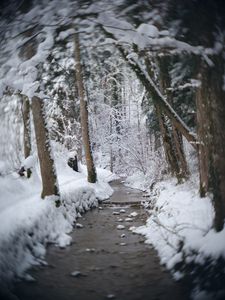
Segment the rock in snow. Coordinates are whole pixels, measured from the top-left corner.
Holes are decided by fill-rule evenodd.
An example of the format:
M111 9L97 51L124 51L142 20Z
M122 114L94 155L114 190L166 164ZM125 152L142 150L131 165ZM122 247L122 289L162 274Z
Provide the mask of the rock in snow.
M115 211L114 210L113 215L119 215L121 213L116 211Z
M86 252L95 252L95 248L86 248Z
M83 273L79 272L81 271L75 270L77 271L73 271L72 273L69 274L73 277L86 277L87 275Z
M137 228L135 226L131 226L129 229L131 231L133 231Z
M125 226L123 225L118 225L117 228L119 230L125 229Z
M120 212L121 213L126 213L126 210L125 209L121 209Z
M124 243L120 243L120 246L126 246L128 244Z
M129 217L127 218L125 218L125 222L133 222L133 219Z
M76 227L79 228L83 228L84 226L82 224L78 223L76 223Z
M135 217L139 214L137 212L133 212L128 216L131 217Z
M70 275L73 277L80 277L81 276L81 272L79 271L73 271Z

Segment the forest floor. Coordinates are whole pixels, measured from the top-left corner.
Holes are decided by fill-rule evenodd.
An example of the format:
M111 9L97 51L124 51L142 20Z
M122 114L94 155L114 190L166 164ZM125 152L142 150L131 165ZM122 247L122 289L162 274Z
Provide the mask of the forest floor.
M136 190L126 187L119 181L114 181L112 185L114 193L110 200L103 202L101 206L86 213L83 217L78 220L84 227L73 231L72 235L73 241L72 245L64 249L49 245L46 258L48 266L34 267L30 272L31 276L36 280L33 282L26 282L22 281L15 284L13 292L20 300L37 299L48 300L52 299L57 300L99 300L103 299L138 300L189 299L188 292L188 288L180 282L175 282L169 273L160 264L155 250L145 243L143 237L128 230L132 226L139 226L145 223L147 216L146 211L139 205L142 199L142 193ZM125 228L117 228L118 225L123 225Z

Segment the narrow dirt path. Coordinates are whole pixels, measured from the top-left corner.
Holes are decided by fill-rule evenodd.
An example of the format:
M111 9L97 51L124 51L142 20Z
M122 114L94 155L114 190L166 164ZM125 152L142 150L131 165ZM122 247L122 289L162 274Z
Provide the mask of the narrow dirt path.
M113 196L99 209L95 209L86 213L79 221L84 227L73 231L73 244L64 250L53 246L49 247L46 259L49 265L44 267L35 268L30 272L37 282L29 283L23 282L16 284L14 292L20 300L99 300L103 299L134 300L162 300L166 299L181 300L189 299L186 288L179 283L173 281L169 273L161 266L154 250L149 246L144 243L143 237L132 233L128 227L143 225L146 219L146 212L137 204L143 199L140 192L123 186L120 182L116 181L112 185L115 191ZM139 215L126 220L132 212L136 212ZM117 225L124 225L125 229L118 229ZM73 276L70 275L74 272Z

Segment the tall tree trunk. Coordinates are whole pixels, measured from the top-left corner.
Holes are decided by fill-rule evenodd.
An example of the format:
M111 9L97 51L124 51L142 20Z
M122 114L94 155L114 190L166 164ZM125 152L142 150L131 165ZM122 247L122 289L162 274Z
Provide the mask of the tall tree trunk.
M166 116L161 107L156 99L153 99L153 103L155 108L159 124L161 134L163 142L163 146L165 154L166 159L169 167L169 172L174 176L177 178L178 182L181 182L183 177L184 177L181 171L179 161L179 157L177 157L177 151L175 141L174 133L172 129L171 130L172 125L167 122L171 120L166 120ZM148 73L151 77L153 76L153 72L151 66L151 62L150 62L148 57L145 57L145 61L146 67ZM167 89L166 88L168 80L166 76L162 76L160 79L161 90ZM160 67L160 71L162 71L161 69Z
M20 94L20 95L22 102L22 113L24 129L24 137L23 135L24 143L24 157L27 158L31 153L31 138L30 117L30 104L29 99L26 95ZM36 54L37 50L37 44L36 39L31 39L21 47L19 53L19 57L23 60L28 60L30 59ZM35 26L31 28L29 28L23 32L23 36L26 38L31 37L34 33L36 29ZM32 173L30 169L27 169L27 177L30 178Z
M29 98L24 95L21 95L22 99L22 111L24 130L23 135L24 153L24 157L26 158L30 156L31 154L31 133L30 114L30 105ZM30 178L32 173L30 169L28 167L27 172L27 177Z
M177 161L179 172L175 174L179 180L183 178L187 178L187 177L189 173L186 159L183 147L183 142L181 133L178 131L174 123L174 120L171 120L171 124L172 130L170 130L171 140L171 147L174 148L173 150L175 154ZM163 94L167 95L167 100L169 104L174 104L174 101L172 97L171 93L168 92L168 89L171 85L171 80L169 74L169 68L170 58L166 56L158 57L158 61L160 73L159 75L160 79L160 84L161 90Z
M177 160L175 150L173 146L171 136L169 130L169 129L166 123L165 116L161 111L160 107L155 103L156 104L155 106L158 119L161 133L163 142L163 146L165 154L166 159L168 164L170 173L177 177L179 183L180 179L179 167Z
M76 76L76 80L80 102L80 110L81 122L82 136L85 153L87 167L88 177L88 182L93 183L97 182L97 176L93 159L90 140L89 131L88 111L87 102L85 99L85 93L83 79L82 65L81 64L80 50L79 35L75 33L75 60L76 64L75 66Z
M43 100L35 96L32 99L32 110L34 125L36 139L37 145L38 155L40 164L42 183L42 190L41 197L43 198L47 196L51 196L52 195L59 196L59 192L58 187L56 172L53 159L51 155L51 150L49 138L49 134L46 126L44 112L44 105ZM60 201L58 197L57 197L56 204L57 207L60 206Z
M116 142L117 153L116 154L118 155L114 155L112 159L114 159L113 160L112 164L116 159L117 157L117 162L120 166L121 164L121 155L122 157L120 143L121 135L121 131L122 121L121 123L122 115L122 111L121 94L121 90L118 84L119 80L121 80L120 76L117 75L119 74L114 74L112 80L111 79L112 85L112 93L111 106L113 109L113 114L115 122L116 136L115 142ZM112 147L112 153L115 152L116 152Z
M181 178L186 178L190 175L186 158L184 151L182 135L181 134L176 128L172 122L173 139L175 144L176 152L179 164L180 170L180 174Z
M225 216L225 91L222 89L223 85L224 63L223 58L218 56L213 59L214 66L209 66L200 61L201 85L197 93L196 101L197 103L197 129L200 142L199 151L200 180L201 182L200 190L202 197L208 192L213 193L213 201L215 209L215 228L219 231L223 229Z
M209 188L209 184L208 180L209 172L208 160L209 156L207 144L206 137L205 133L209 127L209 118L208 120L209 114L209 108L207 104L206 106L205 100L206 94L205 96L206 91L204 91L204 87L203 86L197 90L196 95L196 109L197 127L197 131L199 143L198 151L199 165L200 188L199 189L200 195L201 197L205 197L207 193ZM202 80L200 73L198 78Z

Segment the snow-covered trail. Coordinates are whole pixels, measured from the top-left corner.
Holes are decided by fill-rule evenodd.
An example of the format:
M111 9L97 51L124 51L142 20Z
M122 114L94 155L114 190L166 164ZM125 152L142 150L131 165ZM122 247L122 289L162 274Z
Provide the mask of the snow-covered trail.
M141 198L141 192L123 186L120 182L116 181L112 185L115 191L113 195L110 199L110 203L105 203L100 208L87 212L79 221L84 227L76 230L72 233L74 242L71 246L64 249L61 249L54 246L49 247L46 259L49 265L35 268L30 273L37 280L34 282L21 282L16 284L14 291L15 295L21 300L75 300L87 300L114 299L127 300L180 299L184 300L188 298L187 288L180 283L173 281L169 273L161 266L154 250L144 243L143 237L133 233L128 229L132 226L138 226L144 224L146 217L146 212L136 204ZM119 229L118 225L124 226L124 228ZM129 200L134 204L128 205Z

